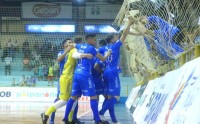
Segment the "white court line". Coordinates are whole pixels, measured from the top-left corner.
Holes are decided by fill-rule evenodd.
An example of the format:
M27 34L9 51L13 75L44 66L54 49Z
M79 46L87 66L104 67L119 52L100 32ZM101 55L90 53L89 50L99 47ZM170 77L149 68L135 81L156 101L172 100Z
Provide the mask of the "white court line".
M84 113L78 116L78 118L79 118L87 114L93 110L88 110L90 111L87 111Z
M78 116L77 118L79 118L93 111L90 109L91 110L87 111L84 113ZM103 104L99 104L98 108L100 108L102 105Z

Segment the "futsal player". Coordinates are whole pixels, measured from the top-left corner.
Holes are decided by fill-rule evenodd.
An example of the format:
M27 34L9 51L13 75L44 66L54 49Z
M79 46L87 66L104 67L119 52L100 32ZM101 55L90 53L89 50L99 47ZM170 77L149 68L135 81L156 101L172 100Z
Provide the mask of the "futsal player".
M50 114L60 108L67 104L66 103L66 102L69 98L71 93L72 81L73 74L76 64L76 58L75 60L72 56L76 51L76 49L71 46L72 42L73 41L69 42L68 41L68 46L67 51L71 51L68 53L67 60L67 61L64 66L62 74L60 77L60 89L59 100L50 107L48 109L46 112L41 114L43 124L47 124L48 119ZM82 53L81 55L80 53L80 58L85 57L91 58L93 56L90 54L86 54ZM81 42L77 42L77 44L79 43Z
M94 58L94 65L91 66L93 66L92 73L92 77L94 81L96 93L98 101L99 101L99 96L102 95L104 96L104 100L102 106L103 107L107 101L108 100L107 93L107 85L109 84L105 84L104 80L103 79L103 74L105 66L105 62L100 61L98 58ZM98 52L103 55L105 54L100 50L103 49L103 47L107 45L107 41L103 39L99 41L99 45Z
M184 33L177 27L170 24L161 18L157 16L152 15L152 16L147 17L145 16L141 16L139 21L145 26L146 30L143 31L139 30L138 31L143 34L150 34L151 37L159 43L159 45L170 48L169 50L170 53L176 55L181 52L183 52L183 48L181 46L181 41L182 43L185 37ZM160 52L162 52L161 50Z
M99 112L100 116L103 117L103 116L108 109L111 119L114 124L120 124L116 118L115 114L114 105L116 104L120 97L120 91L121 85L120 87L119 72L120 53L120 48L125 41L126 37L130 31L130 27L132 24L132 20L130 20L129 18L127 27L125 28L119 40L118 41L118 36L114 34L108 35L106 39L108 43L108 45L104 47L104 52L106 52L111 49L112 53L111 54L106 61L106 67L104 71L104 79L105 83L108 83L108 99L104 106L103 107Z
M91 76L92 67L91 67L93 60L94 59L83 58L81 59L79 59L78 64L74 73L73 84L72 88L71 97L67 103L67 105L65 115L63 120L65 121L65 124L68 124L68 117L74 102L78 99L78 97L82 95L82 94L85 96L90 96L90 104L96 124L105 124L109 123L105 121L105 122L101 120L99 115L98 112L98 103L93 80ZM75 48L77 48L78 52L83 53L89 53L98 58L102 61L105 61L110 54L110 50L105 56L103 56L97 52L94 46L96 46L96 35L92 34L89 34L85 36L85 38L87 43L85 44L74 44Z
M64 50L60 51L59 51L58 55L57 60L59 63L59 78L62 73L64 66L64 65L67 60L67 55L66 57L68 50L67 52L68 42L70 45L71 40L72 39L69 38L65 39L62 43ZM58 81L57 88L57 97L54 102L54 103L58 101L59 100L60 88L59 82ZM51 115L49 123L52 124L54 124L55 114L55 113L54 111Z
M105 99L102 106L103 106L105 102L107 99L107 84L104 83L103 78L103 74L105 66L105 62L100 61L98 58L95 58L95 59L94 63L95 62L92 75L95 85L95 87L98 99L99 99L99 95L103 95ZM103 39L99 41L99 45L98 52L102 55L104 55L104 51L103 53L102 50L100 49L102 49L107 45L107 41L104 39Z
M103 78L103 74L104 66L105 66L104 62L100 61L98 58L94 57L94 61L92 67L93 67L92 70L92 77L94 81L96 93L98 99L99 101L99 95L103 95L105 94L104 85ZM99 49L102 49L100 48L107 45L107 42L103 39L104 40L100 40L99 43ZM102 55L104 54L102 53L98 52Z

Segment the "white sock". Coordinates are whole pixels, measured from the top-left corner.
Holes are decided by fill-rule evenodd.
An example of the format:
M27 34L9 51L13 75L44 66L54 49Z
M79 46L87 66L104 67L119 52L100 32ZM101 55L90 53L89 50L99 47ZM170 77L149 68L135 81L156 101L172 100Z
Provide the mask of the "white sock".
M67 102L63 100L61 100L57 101L55 104L54 102L54 106L57 110L58 109L66 105Z

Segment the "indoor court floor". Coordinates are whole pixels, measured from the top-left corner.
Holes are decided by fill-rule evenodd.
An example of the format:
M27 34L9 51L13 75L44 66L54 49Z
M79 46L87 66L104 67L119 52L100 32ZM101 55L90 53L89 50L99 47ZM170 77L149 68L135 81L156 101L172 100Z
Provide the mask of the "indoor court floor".
M42 124L40 116L40 112L41 113L47 110L47 109L52 103L32 102L0 102L0 124ZM124 103L119 103L115 105L116 111L117 112L115 112L118 119L122 124L133 124L133 120L126 108ZM79 103L79 107L78 118L85 124L92 124L92 114L89 103ZM63 119L64 112L65 110L65 106L57 111L55 120L55 124L62 124L61 120ZM108 111L105 115L106 119L110 122L109 114ZM98 105L101 106L101 105L102 104Z

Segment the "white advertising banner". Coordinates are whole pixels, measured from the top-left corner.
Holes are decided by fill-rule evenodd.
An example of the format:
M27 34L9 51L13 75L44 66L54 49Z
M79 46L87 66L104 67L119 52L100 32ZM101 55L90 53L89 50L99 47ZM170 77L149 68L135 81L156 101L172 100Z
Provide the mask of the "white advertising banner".
M200 58L199 58L187 63L182 67L174 71L169 72L164 76L160 78L158 78L149 82L133 114L134 121L138 124L191 124L189 123L195 124L199 124L200 122L200 117L199 119L200 111L200 105L199 107L200 99L200 63Z
M196 117L197 112L198 111L200 111L199 107L196 107L196 109L197 111L195 112L190 113L189 110L195 106L195 102L197 102L196 100L200 94L200 78L199 80L200 74L200 59L196 59L196 60L190 62L185 65L186 69L184 77L180 84L176 89L174 88L172 93L173 98L170 100L170 104L168 107L167 114L166 112L165 119L165 124L178 123L188 124L186 122L187 119L191 119L187 117L190 116L192 116L189 114L192 114L193 118ZM192 121L199 121L199 117ZM195 124L199 124L197 123L192 123Z
M71 19L72 17L72 3L68 2L57 3L53 3L37 2L23 2L22 5L22 18L52 18L67 19Z
M98 3L98 4L94 2L87 2L86 7L86 19L115 19L121 7L121 5L114 4L102 3Z
M140 110L141 111L142 111L146 114L142 114L140 113L137 117L139 116L140 120L139 118L138 123L142 123L146 124L151 123L156 123L157 121L157 119L161 112L166 102L166 100L169 96L169 94L171 90L176 82L177 75L180 74L181 71L180 70L176 70L168 73L163 77L153 80L153 83L155 83L153 92L151 94L150 92L147 100L146 98L146 100L142 106Z
M130 109L133 104L133 103L137 97L137 94L141 86L139 86L134 88L133 88L130 93L126 101L126 103L125 103L127 108Z
M37 88L19 87L0 87L0 101L8 101L23 102L21 101L30 102L53 102L57 96L57 89L55 88ZM90 102L90 98L88 97L82 96L79 100L79 102ZM104 99L101 95L100 100L100 102L103 102Z

